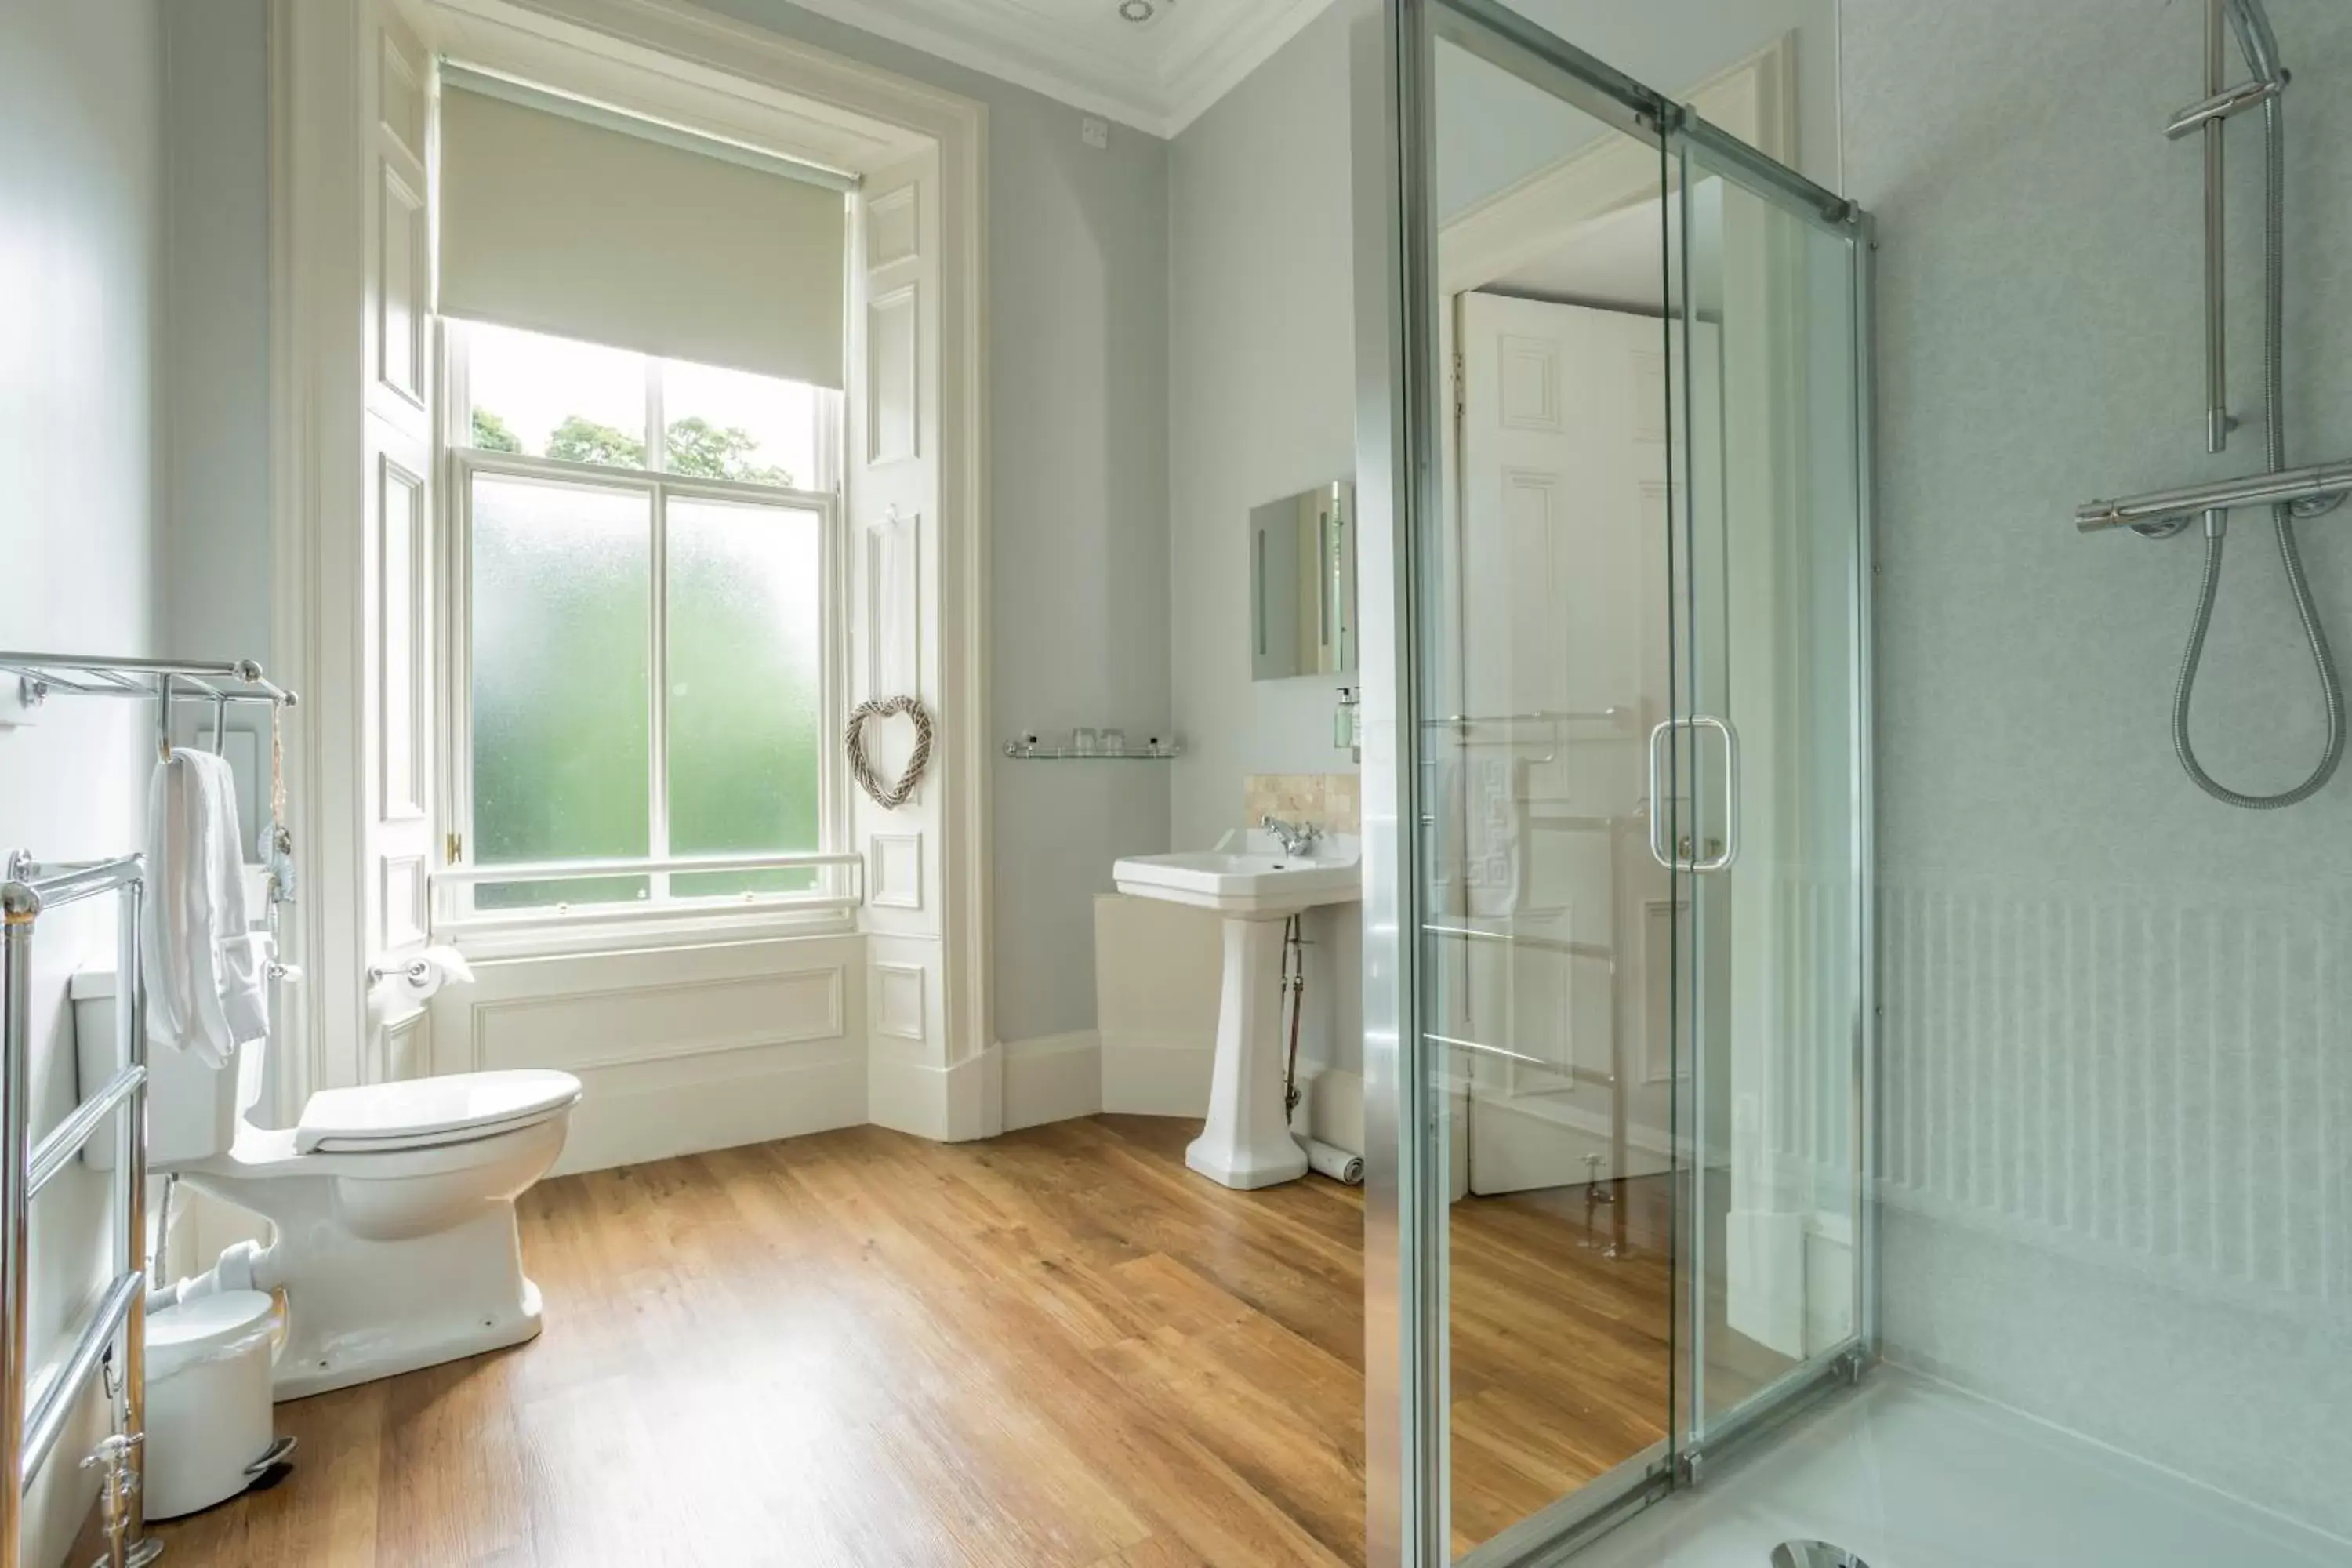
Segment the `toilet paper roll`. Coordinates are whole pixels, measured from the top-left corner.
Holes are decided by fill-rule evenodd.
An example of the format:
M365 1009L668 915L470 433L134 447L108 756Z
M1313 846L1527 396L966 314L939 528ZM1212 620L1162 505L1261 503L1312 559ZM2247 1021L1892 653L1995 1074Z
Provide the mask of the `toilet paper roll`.
M1360 1184L1363 1179L1363 1162L1360 1156L1319 1140L1307 1138L1301 1140L1312 1170L1343 1184L1351 1185Z
M467 960L454 947L434 944L415 954L380 965L375 973L384 985L409 1000L419 1003L431 999L448 983L469 984L476 978Z

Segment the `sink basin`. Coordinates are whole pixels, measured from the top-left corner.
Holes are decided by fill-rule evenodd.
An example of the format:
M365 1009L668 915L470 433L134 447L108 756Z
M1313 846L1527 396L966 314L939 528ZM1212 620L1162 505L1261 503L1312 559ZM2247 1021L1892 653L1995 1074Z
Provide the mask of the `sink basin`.
M1284 1092L1282 1024L1284 919L1312 907L1361 900L1360 849L1355 837L1339 835L1319 839L1303 855L1286 855L1271 835L1258 830L1213 850L1129 858L1115 862L1114 879L1120 892L1200 908L1221 914L1223 968L1210 1098L1202 1132L1186 1149L1187 1166L1228 1188L1252 1189L1297 1179L1307 1170L1305 1153L1291 1131Z
M1360 854L1353 839L1337 836L1311 846L1306 855L1295 857L1255 843L1242 848L1181 852L1122 858L1114 863L1114 880L1120 892L1237 915L1280 916L1311 907L1361 900Z

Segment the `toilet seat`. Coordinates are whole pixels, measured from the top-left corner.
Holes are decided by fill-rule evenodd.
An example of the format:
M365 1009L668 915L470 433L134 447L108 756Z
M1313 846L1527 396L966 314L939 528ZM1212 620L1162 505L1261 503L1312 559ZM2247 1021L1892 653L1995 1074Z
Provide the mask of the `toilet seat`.
M579 1079L567 1073L542 1069L507 1069L364 1085L320 1091L310 1099L294 1131L294 1152L302 1155L433 1148L497 1136L542 1121L576 1104L583 1091Z

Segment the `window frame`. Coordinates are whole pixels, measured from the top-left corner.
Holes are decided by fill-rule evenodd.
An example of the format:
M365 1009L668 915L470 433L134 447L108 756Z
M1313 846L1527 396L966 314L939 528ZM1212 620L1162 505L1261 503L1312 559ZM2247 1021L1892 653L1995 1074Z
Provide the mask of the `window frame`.
M471 581L473 481L488 477L644 496L648 509L650 584L648 737L650 861L668 858L667 518L671 500L773 506L817 514L820 535L820 737L837 736L845 721L851 627L842 484L845 464L843 405L838 396L818 405L815 452L819 489L668 473L661 359L645 357L646 463L637 468L488 450L472 446L467 322L437 318L442 417L436 423L442 476L436 535L440 584L443 692L436 712L442 774L438 826L443 867L474 870ZM653 896L637 903L562 905L491 911L476 909L470 879L432 878L431 917L436 935L460 940L468 951L499 955L656 947L719 936L748 934L832 934L856 930L865 869L846 863L852 838L847 767L837 747L819 745L818 848L811 853L845 858L820 869L813 891L673 899L667 893L672 873L648 872ZM614 859L614 874L627 875L635 859Z

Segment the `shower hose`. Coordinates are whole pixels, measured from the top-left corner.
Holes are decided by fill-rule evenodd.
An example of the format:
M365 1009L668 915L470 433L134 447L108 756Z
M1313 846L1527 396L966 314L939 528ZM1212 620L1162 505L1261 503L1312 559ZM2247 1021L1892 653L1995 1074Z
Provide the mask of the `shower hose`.
M2337 769L2346 747L2346 703L2338 671L2310 588L2295 534L2295 509L2290 504L2273 508L2276 538L2292 596L2320 680L2327 724L2326 750L2316 768L2301 784L2273 795L2248 795L2214 780L2197 757L2189 729L2191 701L2220 585L2226 534L2226 514L2218 510L2206 514L2204 570L2190 635L2176 689L2172 722L2175 752L2190 779L2211 797L2242 810L2275 810L2300 804L2325 787ZM2282 100L2274 96L2264 107L2266 172L2264 395L2268 462L2273 472L2285 468L2284 338L2284 322L2285 160Z

